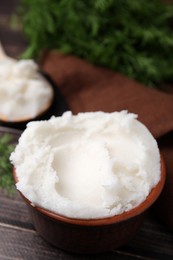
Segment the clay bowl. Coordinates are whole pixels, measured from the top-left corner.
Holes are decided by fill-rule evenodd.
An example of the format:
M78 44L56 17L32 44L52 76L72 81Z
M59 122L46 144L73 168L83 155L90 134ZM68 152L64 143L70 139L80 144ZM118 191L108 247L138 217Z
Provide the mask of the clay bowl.
M145 201L135 208L129 211L119 215L107 218L99 219L91 219L87 220L83 219L74 219L62 216L54 213L42 208L36 206L34 207L29 200L20 193L22 197L27 205L34 225L37 232L47 241L53 245L61 249L72 252L89 254L92 253L99 253L113 250L126 243L135 235L141 226L143 222L147 212L150 207L156 200L160 194L164 185L165 181L165 175L166 175L164 163L161 157L161 178L159 182L152 190L148 196ZM15 182L17 182L17 179L15 170L14 168L13 174Z
M9 127L20 129L25 129L26 125L31 121L40 120L44 119L48 116L46 116L51 108L53 102L53 98L52 98L49 103L47 103L43 109L39 111L39 113L34 117L26 117L15 119L17 120L9 121L7 118L0 114L0 125L4 126Z

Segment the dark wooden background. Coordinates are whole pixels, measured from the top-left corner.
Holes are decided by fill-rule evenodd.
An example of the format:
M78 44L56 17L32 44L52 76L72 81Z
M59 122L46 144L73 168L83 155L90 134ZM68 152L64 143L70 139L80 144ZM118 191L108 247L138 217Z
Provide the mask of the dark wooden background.
M21 30L20 26L16 26L16 28L15 29L13 25L12 27L12 14L14 14L16 9L18 5L19 0L0 0L0 40L4 48L8 55L12 56L17 58L25 48L27 44L27 42L21 32Z
M148 259L173 259L173 232L170 230L163 224L157 220L157 216L155 216L150 212L138 234L127 244L112 252L106 254L91 256L70 254L51 246L41 238L38 235L35 231L26 207L24 203L17 192L10 197L5 195L3 191L0 191L0 260L4 260L31 259L35 260L39 259L42 260L65 259L69 260L74 259ZM13 29L10 26L10 16L15 10L18 0L0 0L0 39L8 55L15 57L18 57L25 48L27 42L21 32L20 27ZM0 134L4 134L6 132L10 132L14 137L17 140L19 133L15 131L0 127Z

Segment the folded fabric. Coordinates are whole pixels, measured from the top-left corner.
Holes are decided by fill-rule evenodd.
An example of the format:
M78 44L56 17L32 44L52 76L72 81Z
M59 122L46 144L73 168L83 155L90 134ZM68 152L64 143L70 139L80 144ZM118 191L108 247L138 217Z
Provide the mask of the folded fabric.
M57 85L65 100L69 108L73 113L93 111L103 111L108 112L126 110L130 112L138 114L138 119L145 124L157 140L165 159L167 171L167 178L165 186L161 196L155 205L155 210L158 216L169 226L173 229L173 95L169 94L153 89L144 86L120 74L104 68L94 66L81 59L71 56L67 56L54 51L44 53L40 61L40 65L43 71L49 75Z

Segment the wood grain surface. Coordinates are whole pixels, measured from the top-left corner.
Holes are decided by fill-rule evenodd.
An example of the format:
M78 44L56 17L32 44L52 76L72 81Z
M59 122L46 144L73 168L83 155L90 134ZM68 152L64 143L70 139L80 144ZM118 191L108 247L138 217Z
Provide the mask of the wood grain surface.
M26 205L17 193L10 198L1 193L0 200L0 259L39 259L45 260L52 259L173 259L173 234L163 225L157 221L157 218L150 213L139 232L128 244L112 252L101 255L90 256L69 254L50 245L39 236L35 231L30 219Z

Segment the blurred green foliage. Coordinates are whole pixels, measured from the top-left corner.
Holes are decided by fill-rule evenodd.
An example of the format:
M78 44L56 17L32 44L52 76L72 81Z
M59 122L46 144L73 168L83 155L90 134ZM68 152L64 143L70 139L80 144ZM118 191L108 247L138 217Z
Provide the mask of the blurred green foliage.
M0 187L2 188L9 194L14 191L14 182L12 174L12 166L9 160L9 157L11 153L14 149L14 144L11 144L11 136L8 134L3 134L0 138Z
M106 67L122 73L134 79L147 85L159 87L163 82L173 81L173 33L170 27L170 20L173 16L173 6L165 4L158 0L67 0L21 0L19 7L18 15L22 20L23 26L23 30L28 40L29 45L23 56L26 58L37 57L42 49L56 49L64 53L73 54L85 59L94 64Z

